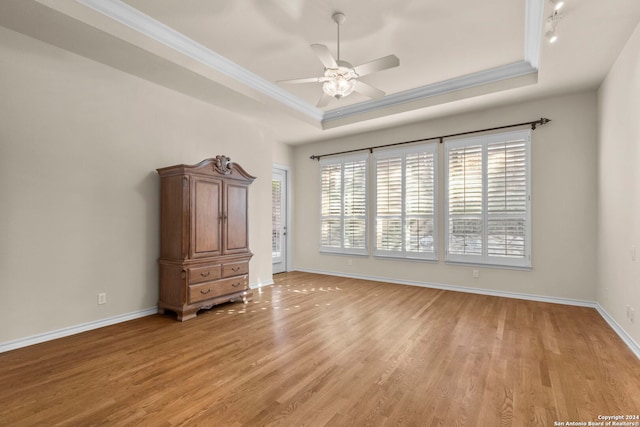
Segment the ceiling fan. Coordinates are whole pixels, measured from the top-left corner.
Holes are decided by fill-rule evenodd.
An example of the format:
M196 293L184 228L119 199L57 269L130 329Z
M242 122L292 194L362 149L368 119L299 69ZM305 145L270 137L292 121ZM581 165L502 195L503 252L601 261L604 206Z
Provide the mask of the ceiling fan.
M327 46L320 44L312 44L311 48L318 57L325 68L324 76L286 80L281 80L276 83L285 84L312 83L322 83L323 93L316 107L324 107L334 98L339 99L355 92L377 100L385 95L383 91L363 82L359 78L375 72L399 66L399 59L394 55L389 55L354 67L349 63L340 59L340 26L345 20L345 14L336 11L331 17L337 23L337 59L332 56Z

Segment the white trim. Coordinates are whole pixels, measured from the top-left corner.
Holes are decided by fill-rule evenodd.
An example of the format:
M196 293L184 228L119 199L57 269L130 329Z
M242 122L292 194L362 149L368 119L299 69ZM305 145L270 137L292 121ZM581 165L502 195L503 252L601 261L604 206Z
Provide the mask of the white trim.
M370 213L369 205L370 171L371 157L368 152L343 156L327 157L319 160L318 180L319 196L319 219L320 219L318 231L319 244L318 249L320 253L336 254L357 255L369 256L369 235ZM365 211L363 218L365 223L364 248L345 248L345 244L344 226L346 217L344 212L345 198L345 164L351 162L360 162L364 160L365 173ZM341 206L340 215L330 215L323 218L322 211L322 202L323 196L322 187L323 167L327 165L340 165L341 180L340 181L340 200ZM340 220L341 247L336 247L322 246L322 227L324 218L328 218Z
M294 271L306 272L311 273L341 277L359 279L396 284L438 289L460 292L525 300L551 303L585 307L596 308L597 303L590 301L580 300L558 297L553 297L540 295L519 293L515 292L491 290L482 288L474 288L457 285L451 285L428 282L408 280L393 278L346 273L302 268L294 268Z
M558 297L554 297L539 295L505 291L500 291L478 288L473 288L456 285L439 284L427 282L415 281L392 278L337 272L294 267L293 270L303 272L349 278L359 279L396 284L438 289L460 292L492 296L525 300L566 305L593 308L598 312L635 355L640 360L640 346L597 302Z
M107 318L68 327L52 331L0 343L0 353L49 341L84 332L144 317L158 313L157 307L151 307L146 309L124 314L114 316ZM273 278L269 280L249 285L250 289L255 289L274 284Z
M445 141L444 154L444 177L445 183L444 206L444 234L445 262L476 264L485 264L495 266L501 265L531 269L531 155L531 129L524 129L515 131L501 132L449 140ZM525 248L523 258L511 258L492 256L488 253L488 224L491 219L509 218L511 215L499 215L490 213L488 207L489 198L488 191L488 150L490 145L497 143L512 141L524 141L525 161L525 231L524 240ZM478 214L455 214L457 218L467 218L482 221L482 254L450 254L450 221L449 200L450 194L449 171L450 152L454 150L471 146L480 147L482 159L482 211Z
M191 58L263 94L308 117L321 125L330 121L419 100L473 87L488 84L537 72L539 59L544 11L544 0L526 0L525 11L525 28L523 52L524 60L486 70L389 95L379 100L368 101L325 112L265 79L211 50L120 0L77 0L75 1L98 12L117 22Z
M92 330L135 319L152 315L157 313L157 306L129 313L118 315L103 319L64 328L5 342L0 344L0 353L60 338Z
M322 124L335 120L397 105L446 94L452 92L487 84L538 72L527 61L520 61L513 64L509 64L451 79L388 95L378 100L367 101L324 112Z
M75 0L78 2L138 32L219 72L249 87L262 93L318 122L322 121L323 111L265 79L195 41L181 33L143 13L137 9L119 0Z
M286 208L287 222L286 227L287 231L286 238L287 251L286 256L286 271L291 271L290 267L292 264L292 246L293 238L292 222L293 190L292 186L293 182L291 168L277 163L272 163L272 169L278 169L286 171L286 184L287 188L286 201Z
M606 311L599 303L588 301L502 291L497 291L453 285L448 285L370 276L301 268L296 267L291 270L296 271L350 278L360 279L397 284L439 289L476 294L560 304L594 308L616 333L635 355L640 360L640 346ZM155 314L157 313L157 307L152 307L140 311L119 315L104 319L18 339L0 343L0 353L41 343L111 325ZM276 284L272 279L249 285L252 290Z
M371 195L372 199L373 245L373 256L401 259L414 259L438 261L438 213L439 209L438 202L439 198L438 193L438 142L427 142L407 147L376 151L372 153L372 190ZM415 252L407 251L406 244L407 216L409 216L406 211L407 177L406 168L407 156L416 153L420 154L424 153L432 155L433 165L433 215L413 215L414 218L433 219L432 250L424 252ZM379 217L377 209L378 205L378 160L385 160L392 158L399 158L401 162L401 213L392 217L399 219L402 225L401 250L397 251L379 249L377 239Z
M528 63L535 69L539 69L539 60L542 35L542 25L544 18L544 0L526 0L525 19L524 59Z
M273 285L275 283L272 277L270 280L258 282L259 283L250 284L249 287L251 289L258 289L266 286Z
M609 325L617 334L635 355L640 360L640 345L615 321L600 304L596 304L596 309L598 312Z

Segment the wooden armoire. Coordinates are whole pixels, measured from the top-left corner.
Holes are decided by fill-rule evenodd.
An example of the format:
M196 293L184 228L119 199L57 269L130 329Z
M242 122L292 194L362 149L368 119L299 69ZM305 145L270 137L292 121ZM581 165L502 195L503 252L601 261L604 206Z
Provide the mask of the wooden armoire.
M224 302L241 300L245 303L253 296L248 285L249 263L252 256L248 243L248 194L249 186L255 178L223 154L206 160L194 165L179 165L157 169L161 182L161 200L160 215L161 231L159 267L159 294L158 311L163 314L167 309L176 313L178 320L183 321L194 318L198 310Z

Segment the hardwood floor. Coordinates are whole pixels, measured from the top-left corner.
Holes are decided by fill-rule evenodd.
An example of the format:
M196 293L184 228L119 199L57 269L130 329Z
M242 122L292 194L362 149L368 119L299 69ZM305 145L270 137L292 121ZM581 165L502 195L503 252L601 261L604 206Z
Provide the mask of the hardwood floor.
M640 362L594 309L461 293L294 272L275 276L276 285L255 292L254 300L245 307L240 303L219 305L188 322L175 322L175 317L156 315L0 354L0 426L92 425L209 426L273 425L346 426L385 425L422 426L555 426L554 422L598 421L598 415L640 415Z

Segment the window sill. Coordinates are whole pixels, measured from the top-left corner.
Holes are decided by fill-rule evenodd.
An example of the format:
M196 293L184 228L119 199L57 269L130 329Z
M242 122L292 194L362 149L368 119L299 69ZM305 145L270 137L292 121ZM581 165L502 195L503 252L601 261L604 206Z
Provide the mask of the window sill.
M398 261L424 262L436 264L440 261L437 259L427 258L409 257L405 257L389 255L374 254L373 257L375 259L380 259Z
M489 264L455 261L445 261L445 264L449 265L453 265L470 267L485 268L498 269L509 270L528 271L532 271L533 267L531 266L517 266L509 265Z

